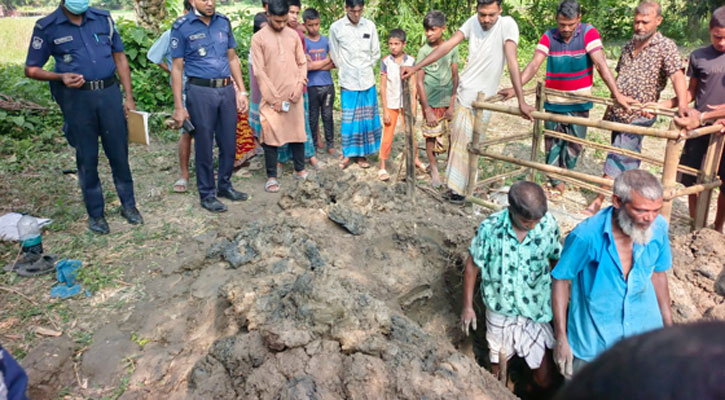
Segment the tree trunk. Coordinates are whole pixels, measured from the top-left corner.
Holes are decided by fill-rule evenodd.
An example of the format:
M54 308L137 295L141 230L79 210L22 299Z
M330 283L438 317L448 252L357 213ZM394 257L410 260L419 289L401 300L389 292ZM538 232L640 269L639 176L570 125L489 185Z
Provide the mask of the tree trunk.
M134 0L134 7L137 18L138 25L156 32L158 32L159 27L163 21L168 15L166 8L165 0Z

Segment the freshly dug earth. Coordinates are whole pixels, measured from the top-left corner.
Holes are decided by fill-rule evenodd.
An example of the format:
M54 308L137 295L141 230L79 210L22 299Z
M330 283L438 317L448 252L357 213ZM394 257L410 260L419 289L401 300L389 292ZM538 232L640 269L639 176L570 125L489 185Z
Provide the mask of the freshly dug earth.
M313 179L293 184L280 195L264 197L258 213L230 214L222 226L188 239L174 260L159 260L158 276L145 283L141 295L108 318L110 322L97 331L85 349L63 336L49 340L34 349L22 360L30 375L30 398L55 398L62 387L89 398L123 393L120 399L449 399L454 398L503 399L516 397L476 363L471 343L458 329L463 259L475 230L484 216L443 202L426 190L417 190L415 204L405 198L405 184L385 184L373 179L374 173L353 167L345 171L332 168L320 171ZM676 322L707 318L725 319L725 272L725 239L714 231L706 230L673 239L674 264L670 284Z

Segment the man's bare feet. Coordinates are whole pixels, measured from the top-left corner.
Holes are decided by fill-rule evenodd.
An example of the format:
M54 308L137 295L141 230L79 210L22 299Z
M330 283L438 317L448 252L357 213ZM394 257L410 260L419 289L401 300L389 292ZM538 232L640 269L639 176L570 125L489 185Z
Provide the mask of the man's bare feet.
M587 208L582 211L582 213L588 216L592 216L596 214L600 209L602 205L604 199L604 195L598 195L588 206Z
M349 157L345 157L341 159L340 167L341 169L345 169L350 166L351 162L351 160Z
M328 154L332 156L334 156L338 154L337 150L334 148L328 148L327 151Z
M437 189L438 188L442 185L442 183L440 179L439 173L436 169L432 169L431 172L432 187Z

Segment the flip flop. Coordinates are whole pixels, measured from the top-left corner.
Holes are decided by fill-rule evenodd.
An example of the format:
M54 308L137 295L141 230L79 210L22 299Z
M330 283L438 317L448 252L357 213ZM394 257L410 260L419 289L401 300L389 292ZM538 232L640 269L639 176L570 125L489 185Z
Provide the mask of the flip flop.
M340 168L344 170L345 169L349 167L351 165L352 161L349 159L346 161L345 162L343 158L343 161L339 164Z
M264 188L266 192L273 193L275 193L279 191L280 187L280 185L277 179L273 178L267 181ZM272 186L276 186L276 188L272 190Z
M301 180L303 181L308 179L309 175L310 175L308 171L305 171L304 174L299 175L301 174L294 173L293 176L294 179Z
M56 255L26 255L24 258L13 265L12 270L22 277L33 277L49 273L55 271L55 267Z
M366 160L365 159L357 161L358 166L363 169L367 169L370 168L371 164Z
M183 193L187 192L188 188L188 182L185 178L181 178L175 182L173 186L173 188L174 192L179 193Z
M387 181L391 178L390 177L388 173L385 169L380 169L378 172L378 178L382 181Z

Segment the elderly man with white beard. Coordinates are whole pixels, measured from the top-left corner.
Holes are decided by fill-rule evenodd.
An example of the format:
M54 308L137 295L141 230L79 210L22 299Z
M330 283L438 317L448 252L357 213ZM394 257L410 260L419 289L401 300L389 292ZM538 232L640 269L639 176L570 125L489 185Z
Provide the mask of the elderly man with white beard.
M579 224L567 237L561 257L553 271L552 302L555 338L554 358L563 375L568 378L621 339L672 324L668 286L666 272L672 264L667 221L659 214L663 201L663 190L658 180L647 171L634 169L622 172L615 180L611 205Z

